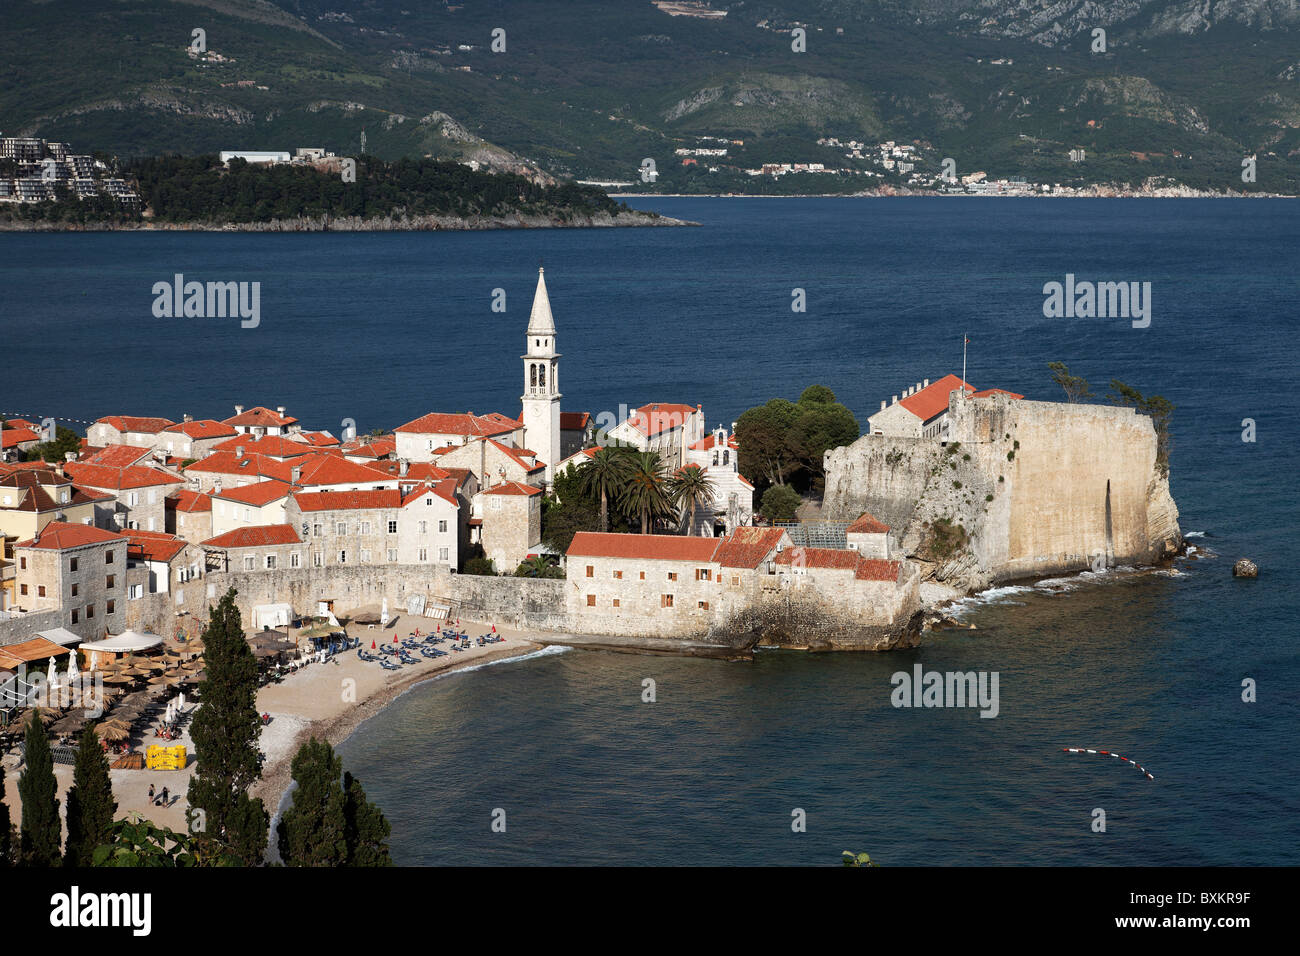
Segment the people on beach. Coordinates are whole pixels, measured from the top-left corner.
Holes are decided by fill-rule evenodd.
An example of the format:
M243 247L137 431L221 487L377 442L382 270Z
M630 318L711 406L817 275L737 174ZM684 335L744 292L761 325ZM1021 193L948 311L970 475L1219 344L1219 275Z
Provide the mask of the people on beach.
M151 802L154 802L155 798L155 786L151 783L148 789L148 797Z
M158 805L165 807L169 806L169 793L168 789L165 785L161 791Z

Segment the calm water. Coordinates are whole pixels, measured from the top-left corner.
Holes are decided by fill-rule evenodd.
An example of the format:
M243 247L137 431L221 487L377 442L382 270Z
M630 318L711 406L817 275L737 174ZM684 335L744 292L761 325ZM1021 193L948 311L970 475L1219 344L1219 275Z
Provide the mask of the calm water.
M963 612L978 630L932 635L920 650L886 657L766 653L749 665L572 652L488 667L425 684L365 725L342 748L347 762L394 822L394 854L403 863L821 863L860 847L887 863L1300 863L1297 627L1290 583L1295 504L1300 206L1288 201L642 200L639 204L704 223L697 229L331 236L174 235L0 236L0 412L88 419L116 412L225 417L234 403L283 404L312 427L393 426L430 410L518 411L522 335L539 260L544 261L559 333L565 408L598 411L655 400L703 403L711 424L818 380L864 418L909 383L961 370L961 335L969 335L968 380L1056 399L1044 365L1062 359L1102 390L1113 377L1175 401L1173 488L1186 532L1219 556L1183 564L1184 576L1122 575L995 595ZM1069 273L1085 279L1153 282L1154 321L1142 331L1121 320L1043 319L1041 285ZM928 670L998 670L1002 712L992 721L972 710L892 709L889 674L920 661ZM187 279L262 282L262 325L243 331L235 320L155 320L150 287L180 271ZM1154 783L1115 761L1060 753L1061 746L1106 747L1136 758L1156 775ZM1229 563L1247 554L1265 569L1258 582L1233 582ZM1242 678L1259 681L1259 703L1240 703ZM1089 832L1092 808L1106 809L1108 833ZM791 313L791 289L806 289L808 312ZM808 812L808 833L790 832L793 808ZM640 703L644 677L657 680L658 702ZM506 810L507 833L491 833L490 813ZM1242 443L1242 419L1254 418L1259 440ZM490 311L496 287L507 290L507 313Z

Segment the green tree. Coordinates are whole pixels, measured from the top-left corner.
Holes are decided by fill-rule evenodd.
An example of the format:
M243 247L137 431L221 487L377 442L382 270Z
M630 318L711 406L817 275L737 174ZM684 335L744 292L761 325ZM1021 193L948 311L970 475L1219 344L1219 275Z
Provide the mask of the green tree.
M62 824L59 815L59 803L51 749L47 735L37 715L32 713L25 735L24 760L26 766L19 779L18 790L22 806L20 833L19 861L21 865L36 867L55 867L61 863Z
M1166 398L1156 395L1145 397L1137 390L1115 379L1110 382L1111 391L1107 397L1113 404L1134 408L1137 412L1151 417L1157 440L1156 466L1162 476L1168 477L1169 467L1169 457L1172 447L1172 436L1170 430L1170 423L1175 406Z
M763 495L761 501L761 511L763 515L769 522L788 521L794 521L798 507L803 503L802 496L791 487L784 485L772 485Z
M1067 403L1080 403L1089 398L1093 397L1089 383L1083 377L1071 375L1068 367L1064 362L1049 362L1047 366L1052 373L1052 380L1065 391Z
M67 453L79 454L81 438L76 432L63 426L56 426L55 439L52 441L39 443L31 448L26 452L26 460L31 461L42 460L52 463L63 462Z
M347 847L347 865L354 867L375 867L392 865L387 841L391 833L391 826L377 805L368 801L361 785L350 773L345 772L343 785L345 796L344 810L345 822L345 840Z
M205 836L227 847L245 865L258 865L267 846L268 816L260 800L249 798L246 792L260 776L260 758L257 743L261 725L256 705L257 662L244 636L240 615L234 600L236 591L231 587L210 612L210 620L203 633L206 679L199 687L203 703L194 716L191 730L198 767L190 780L188 798L190 806L205 812Z
M784 484L798 467L798 461L789 442L789 435L797 416L796 404L784 399L775 398L760 406L752 408L741 414L736 423L735 431L739 449L739 470L763 486Z
M621 494L620 501L626 513L640 521L641 533L648 534L653 532L656 520L667 518L674 514L668 488L668 475L666 465L657 452L634 452L630 457L631 475Z
M787 436L787 444L802 470L801 485L820 493L824 483L824 455L830 449L855 442L861 433L858 421L849 409L836 401L833 392L824 386L810 386L801 396L796 406L796 414Z
M143 819L136 817L113 822L105 841L93 852L93 867L167 867L239 866L240 862L226 850L203 838L176 832Z
M668 480L668 494L674 506L687 512L689 518L685 532L689 535L694 533L697 509L711 504L714 498L715 485L704 470L697 465L691 464L681 469Z
M564 578L564 573L550 557L545 555L534 555L524 559L514 572L514 577L551 578Z
M577 487L580 493L598 500L600 504L600 529L603 533L609 530L609 516L608 503L611 498L618 500L625 493L634 473L635 462L628 453L612 448L600 448L577 469L578 483Z
M339 781L343 763L334 753L328 742L317 740L314 736L302 746L292 760L292 778L296 786L293 792L291 807L286 810L277 828L279 853L284 863L291 866L339 866L345 863L347 856L345 836L344 793Z
M491 559L484 557L477 557L466 560L462 573L469 575L486 576L494 576L497 574L494 563Z
M73 783L67 794L67 837L64 859L65 865L77 867L92 866L95 848L108 841L117 805L112 790L108 763L94 726L90 724L82 733L74 766Z

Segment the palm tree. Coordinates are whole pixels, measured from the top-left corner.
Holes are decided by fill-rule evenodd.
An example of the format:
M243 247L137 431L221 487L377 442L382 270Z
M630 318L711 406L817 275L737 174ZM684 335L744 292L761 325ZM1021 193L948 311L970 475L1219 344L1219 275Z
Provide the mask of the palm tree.
M655 519L672 515L674 511L668 489L667 469L663 460L657 452L637 452L630 455L631 474L621 497L621 502L627 513L640 519L642 534L648 534L652 532Z
M608 532L608 502L611 497L618 499L623 494L632 472L627 454L611 448L600 448L577 469L581 493L585 495L598 496L600 500L600 523L602 532Z
M679 508L685 508L689 513L689 522L686 529L687 536L693 534L697 508L710 505L714 498L714 483L698 465L690 464L681 469L668 480L668 493L674 505Z

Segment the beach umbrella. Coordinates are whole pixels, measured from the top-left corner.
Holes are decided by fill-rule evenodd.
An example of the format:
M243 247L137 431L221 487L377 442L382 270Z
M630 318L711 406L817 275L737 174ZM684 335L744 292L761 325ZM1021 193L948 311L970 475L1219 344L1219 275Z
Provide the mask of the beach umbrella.
M376 641L372 638L372 650L376 649L377 647Z
M128 728L115 727L109 727L102 725L98 728L101 739L111 742L118 742L129 739L130 733Z
M56 720L51 726L51 730L59 734L67 734L74 733L81 730L87 722L87 718L80 713L72 713Z
M178 710L183 708L185 704L185 695L183 692L178 695L177 702Z
M385 595L382 602L381 615L380 623L381 627L387 627L389 620L388 602Z

